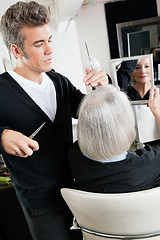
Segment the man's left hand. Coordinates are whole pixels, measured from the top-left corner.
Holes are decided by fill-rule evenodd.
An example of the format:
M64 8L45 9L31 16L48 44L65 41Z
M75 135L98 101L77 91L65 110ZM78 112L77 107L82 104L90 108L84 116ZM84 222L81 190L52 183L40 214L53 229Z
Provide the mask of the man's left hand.
M86 86L87 86L91 85L89 86L94 87L98 85L108 85L109 83L108 77L105 71L100 70L99 72L95 73L95 71L93 70L88 69L90 68L86 68L86 72L87 74L83 80Z

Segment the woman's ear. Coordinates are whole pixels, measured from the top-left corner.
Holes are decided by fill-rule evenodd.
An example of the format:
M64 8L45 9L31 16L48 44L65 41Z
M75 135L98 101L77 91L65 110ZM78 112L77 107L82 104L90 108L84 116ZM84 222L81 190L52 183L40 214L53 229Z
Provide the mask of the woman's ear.
M16 59L19 58L23 57L23 53L21 49L15 44L11 44L10 50L12 54L13 54Z

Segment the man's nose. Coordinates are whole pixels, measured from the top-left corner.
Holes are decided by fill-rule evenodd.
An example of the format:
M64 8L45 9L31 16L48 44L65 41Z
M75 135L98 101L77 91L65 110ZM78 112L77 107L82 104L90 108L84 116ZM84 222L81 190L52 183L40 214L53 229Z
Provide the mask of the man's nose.
M49 55L53 53L53 49L50 44L46 44L45 53L45 55Z

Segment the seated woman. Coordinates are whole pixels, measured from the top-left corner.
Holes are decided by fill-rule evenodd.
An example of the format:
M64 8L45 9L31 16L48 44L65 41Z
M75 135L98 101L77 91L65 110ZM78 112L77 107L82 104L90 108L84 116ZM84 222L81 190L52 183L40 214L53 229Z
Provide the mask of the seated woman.
M149 98L149 90L151 87L151 80L150 67L149 58L145 57L147 58L140 58L138 62L136 68L131 74L132 78L131 79L132 85L127 87L126 90L125 90L130 99L130 100L134 101L135 100L148 100Z
M106 87L99 86L88 95L83 100L79 110L78 129L78 141L75 142L69 152L70 166L74 178L75 188L86 191L102 193L113 193L130 192L152 188L160 185L160 146L154 147L147 145L142 149L137 150L134 152L129 150L131 145L134 140L136 135L135 128L135 120L131 105L125 93L116 89L111 84ZM151 89L149 105L160 126L160 100L159 89Z

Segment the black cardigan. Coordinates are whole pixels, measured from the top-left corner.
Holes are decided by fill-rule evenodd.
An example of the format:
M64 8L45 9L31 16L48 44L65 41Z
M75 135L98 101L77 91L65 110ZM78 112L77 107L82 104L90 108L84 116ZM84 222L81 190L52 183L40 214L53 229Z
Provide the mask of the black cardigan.
M57 106L57 111L54 124L50 119L23 89L7 72L0 75L0 135L6 127L7 128L20 132L29 137L32 132L34 132L43 122L47 122L34 139L39 142L39 150L34 152L32 156L25 158L21 158L5 153L0 143L0 149L8 168L19 200L27 207L34 208L46 207L52 204L60 204L60 188L66 186L70 186L71 178L68 161L67 153L69 148L72 143L72 126L71 117L76 117L77 109L80 102L84 95L72 85L66 77L52 71L47 73L53 82L56 90Z
M149 91L150 93L149 89L144 96L143 98L142 98L136 89L132 86L129 86L124 90L127 95L129 98L129 99L133 101L138 100L148 100L149 98Z

